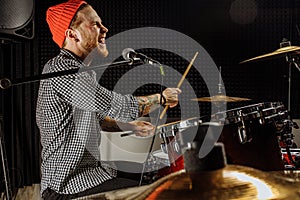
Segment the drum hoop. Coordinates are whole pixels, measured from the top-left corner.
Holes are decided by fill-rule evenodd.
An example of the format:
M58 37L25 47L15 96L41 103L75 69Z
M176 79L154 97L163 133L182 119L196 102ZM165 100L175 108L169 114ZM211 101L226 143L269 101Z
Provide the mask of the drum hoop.
M190 118L183 120L181 120L173 122L167 124L161 125L157 127L157 130L161 137L166 137L175 136L176 134L176 132L183 130L190 127L198 126L201 121L198 117L193 117L195 118Z
M218 112L212 116L216 116L216 119L221 121L225 124L233 124L246 121L250 121L255 119L264 120L272 120L277 118L280 119L286 118L288 114L288 112L285 108L282 102L262 102L264 103L259 103L245 106L232 109L225 111Z

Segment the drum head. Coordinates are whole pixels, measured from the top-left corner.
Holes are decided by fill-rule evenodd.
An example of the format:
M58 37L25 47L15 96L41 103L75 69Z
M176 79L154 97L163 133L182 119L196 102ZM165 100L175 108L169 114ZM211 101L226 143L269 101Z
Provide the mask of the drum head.
M169 158L167 153L166 153L161 150L155 150L157 151L153 151L152 154L152 155L157 163L158 164L162 164L164 166L170 166Z

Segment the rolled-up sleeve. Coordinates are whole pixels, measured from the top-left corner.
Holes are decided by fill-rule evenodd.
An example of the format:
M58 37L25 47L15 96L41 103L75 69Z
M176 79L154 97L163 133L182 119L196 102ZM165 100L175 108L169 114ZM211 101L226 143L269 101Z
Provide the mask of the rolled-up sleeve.
M113 92L112 91L112 96L111 107L107 115L108 116L117 120L122 121L130 121L136 119L138 116L138 103L136 98L131 95L123 95Z

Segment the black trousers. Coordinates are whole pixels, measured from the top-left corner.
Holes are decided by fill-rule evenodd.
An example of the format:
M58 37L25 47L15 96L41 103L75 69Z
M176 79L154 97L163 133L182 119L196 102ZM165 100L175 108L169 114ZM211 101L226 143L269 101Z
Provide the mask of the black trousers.
M137 186L139 187L142 170L143 165L139 163L120 161L122 162L115 162L115 163L118 169L117 176L117 177L107 181L95 187L76 194L60 194L48 188L43 192L42 197L45 200L67 200L99 193L119 189ZM133 172L128 172L128 170L125 171L121 169L134 169Z
M57 193L49 188L43 192L42 198L45 200L67 200L76 198L81 197L88 196L90 195L108 191L125 188L130 187L138 186L139 185L139 181L125 178L115 178L110 180L109 180L100 185L82 192L74 194L61 194Z

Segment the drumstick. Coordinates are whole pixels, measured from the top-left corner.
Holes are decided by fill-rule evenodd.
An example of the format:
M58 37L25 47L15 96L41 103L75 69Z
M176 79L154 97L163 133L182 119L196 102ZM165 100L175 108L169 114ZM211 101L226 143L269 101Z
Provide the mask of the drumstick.
M178 87L179 89L182 84L185 78L194 62L198 54L198 52L196 52L194 56L188 66L179 82L177 86L177 89ZM166 112L169 106L167 105L166 105L159 118L162 119Z

